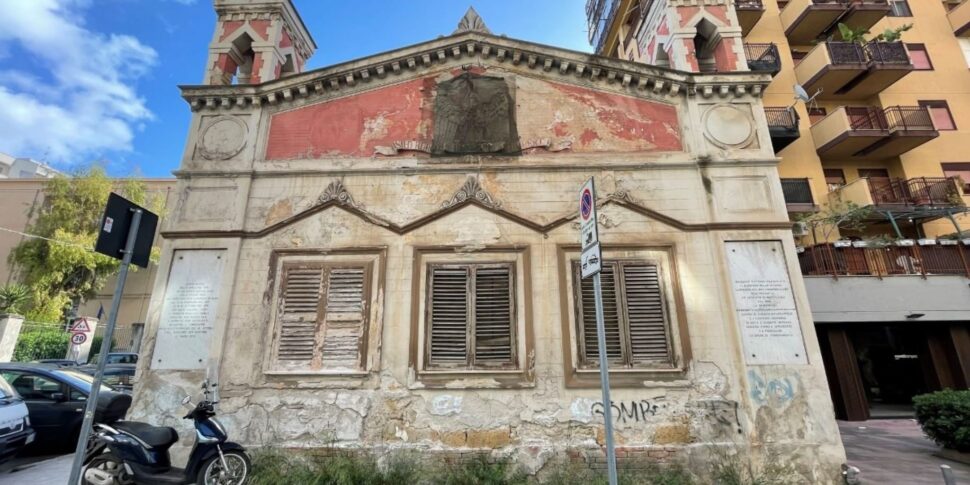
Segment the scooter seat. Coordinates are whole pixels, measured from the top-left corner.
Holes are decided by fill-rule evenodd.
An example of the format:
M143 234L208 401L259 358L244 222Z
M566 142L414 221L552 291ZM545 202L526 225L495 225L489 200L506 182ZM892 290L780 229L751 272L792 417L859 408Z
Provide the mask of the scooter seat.
M137 437L150 446L154 448L166 448L174 443L178 440L178 435L175 429L170 427L159 427L140 422L134 422L120 421L111 425L115 428L129 433Z

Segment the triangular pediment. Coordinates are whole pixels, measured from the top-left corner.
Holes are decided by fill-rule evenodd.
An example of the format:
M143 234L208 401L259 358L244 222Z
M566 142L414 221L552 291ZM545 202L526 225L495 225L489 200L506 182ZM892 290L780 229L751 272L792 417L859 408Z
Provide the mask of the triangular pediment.
M502 69L511 73L582 85L594 89L653 99L670 101L678 97L694 95L728 97L754 95L758 96L771 80L769 76L747 73L695 74L585 53L490 34L475 30L463 30L449 36L295 75L258 85L212 86L181 86L182 94L195 110L268 105L286 105L310 98L343 96L427 76L433 72L473 67Z

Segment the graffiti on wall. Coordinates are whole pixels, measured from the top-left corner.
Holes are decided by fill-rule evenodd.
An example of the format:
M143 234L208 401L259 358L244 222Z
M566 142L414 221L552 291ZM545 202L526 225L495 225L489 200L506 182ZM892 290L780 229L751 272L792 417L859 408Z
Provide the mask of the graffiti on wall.
M753 401L759 406L771 405L774 406L786 405L794 398L798 388L790 377L783 377L771 378L763 376L753 370L749 370L748 375L751 388L750 395Z
M611 407L614 420L619 424L625 424L629 422L634 422L639 423L647 420L648 416L655 416L660 408L656 403L645 399L639 400L635 400L618 402L611 400ZM602 401L593 403L591 410L594 415L603 416L605 411Z

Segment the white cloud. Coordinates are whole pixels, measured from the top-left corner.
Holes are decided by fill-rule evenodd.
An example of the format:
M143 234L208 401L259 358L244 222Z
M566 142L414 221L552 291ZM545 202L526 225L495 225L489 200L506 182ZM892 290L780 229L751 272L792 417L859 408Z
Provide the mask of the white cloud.
M43 157L50 161L68 163L84 162L106 151L130 151L136 125L153 118L145 101L135 90L133 83L155 65L158 53L132 36L91 32L83 23L83 10L91 5L88 0L0 0L0 52L10 52L16 47L34 57L31 69L41 69L35 73L2 65L15 61L13 54L0 61L0 151L23 156Z

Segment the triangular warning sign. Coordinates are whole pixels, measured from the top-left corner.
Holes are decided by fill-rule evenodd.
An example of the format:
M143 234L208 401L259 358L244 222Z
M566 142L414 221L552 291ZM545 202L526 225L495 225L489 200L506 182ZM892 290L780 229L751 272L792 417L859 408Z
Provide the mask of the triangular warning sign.
M70 333L86 333L91 331L86 319L78 319L71 328Z

